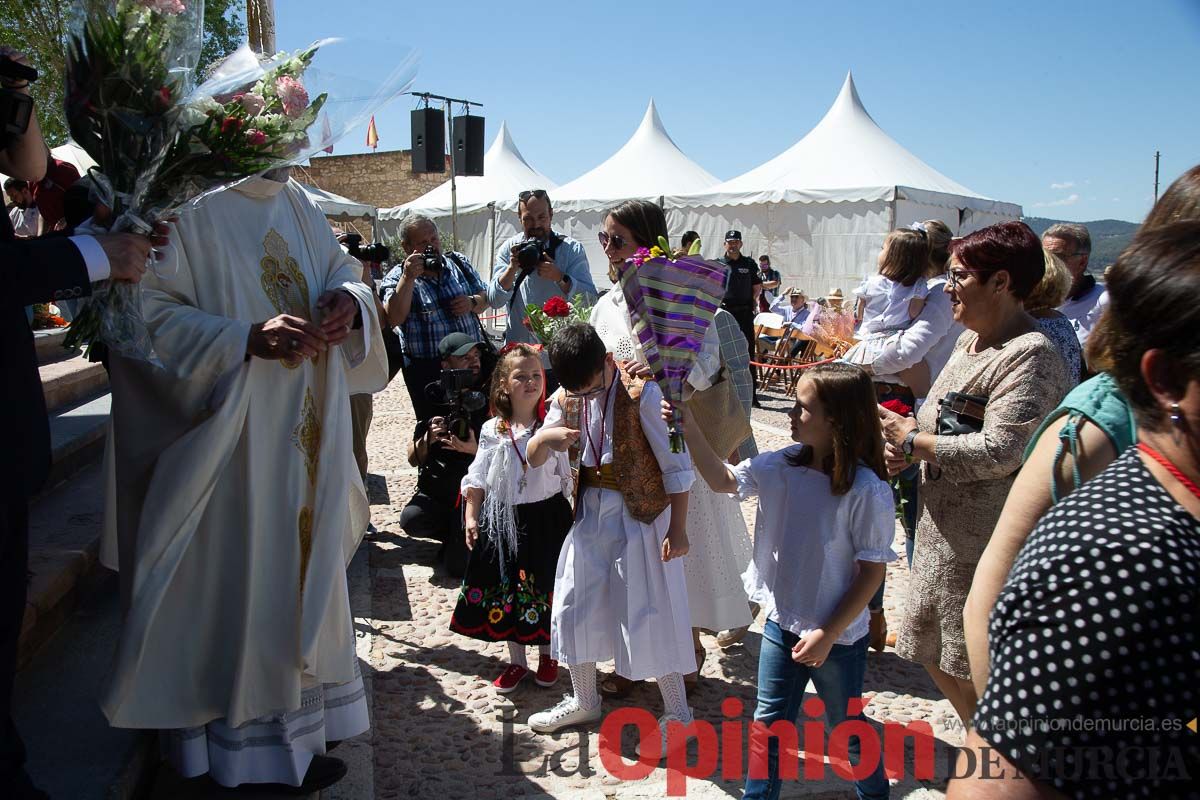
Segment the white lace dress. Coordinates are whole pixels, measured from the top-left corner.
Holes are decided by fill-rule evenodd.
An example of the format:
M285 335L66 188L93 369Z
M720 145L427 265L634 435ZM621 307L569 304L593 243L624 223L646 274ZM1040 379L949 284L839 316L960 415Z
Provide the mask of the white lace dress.
M752 544L735 495L714 493L701 477L692 484L688 506L687 531L690 548L684 562L692 627L718 631L749 625L752 621L742 577L751 560ZM636 360L646 363L640 345L633 334L625 300L618 287L602 296L593 309L590 321L609 351L619 360ZM710 326L687 382L699 391L708 388L721 366L719 337L715 326Z

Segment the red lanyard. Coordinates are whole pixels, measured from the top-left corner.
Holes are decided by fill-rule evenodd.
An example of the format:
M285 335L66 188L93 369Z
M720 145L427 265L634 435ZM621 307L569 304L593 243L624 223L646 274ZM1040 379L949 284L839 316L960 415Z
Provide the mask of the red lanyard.
M1198 486L1171 462L1164 456L1149 445L1143 442L1138 442L1138 449L1157 462L1180 482L1196 497L1200 499L1200 486Z
M527 469L528 463L526 458L521 452L517 444L513 431L513 426L509 422L506 426L509 438L521 464L523 473ZM535 433L541 423L535 421L532 428Z
M582 413L583 426L588 444L595 456L597 468L601 466L602 456L602 450L597 448L591 436L588 412L588 404L586 399L583 404ZM601 443L603 443L603 438L606 425L606 415L610 397L618 376L614 373L613 378L606 390L601 408ZM586 455L586 451L581 457L581 461Z

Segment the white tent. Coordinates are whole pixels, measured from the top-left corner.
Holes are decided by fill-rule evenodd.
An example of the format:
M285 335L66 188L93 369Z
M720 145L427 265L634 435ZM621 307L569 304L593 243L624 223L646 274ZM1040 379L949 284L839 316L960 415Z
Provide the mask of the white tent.
M517 196L521 191L533 189L554 190L558 185L528 163L515 144L506 124L502 123L496 138L484 157L484 175L460 177L455 180L458 212L458 246L485 279L490 273L494 245L517 233L515 210ZM430 217L437 223L448 247L451 231L451 183L447 181L405 205L379 210L379 229L385 236L397 235L403 219L418 214ZM500 214L500 208L510 209L513 213Z
M345 219L366 217L374 218L377 212L374 206L357 202L331 192L305 184L301 183L302 188L306 194L322 211L328 217L339 219Z
M701 234L706 254L720 254L725 230L742 230L746 254L768 254L787 282L800 282L810 294L820 294L832 287L853 288L864 275L876 270L876 258L887 232L919 220L942 219L958 235L1004 220L1020 218L1020 206L988 199L950 179L916 157L885 133L868 114L860 99L849 73L836 100L817 126L787 151L759 166L706 192L666 197L664 203L673 235L693 228Z
M584 244L593 275L599 288L607 287L607 261L597 241L597 234L602 229L604 210L626 199L639 198L659 202L666 196L708 191L718 183L718 179L683 153L668 133L651 98L640 125L627 142L607 160L583 175L562 186L552 197L555 213L555 227Z

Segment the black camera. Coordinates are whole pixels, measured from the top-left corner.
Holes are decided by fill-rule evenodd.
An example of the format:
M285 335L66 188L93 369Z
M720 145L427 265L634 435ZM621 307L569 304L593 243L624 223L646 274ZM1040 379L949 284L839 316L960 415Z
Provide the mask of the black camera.
M380 241L364 246L362 242L362 235L355 233L345 235L344 242L350 255L362 261L381 263L387 261L390 257L390 249Z
M438 380L427 385L426 392L430 399L439 404L451 406L446 418L447 428L452 435L460 440L465 441L471 436L471 415L487 406L487 398L483 393L473 388L479 374L469 369L443 369Z
M422 254L424 259L424 270L433 272L438 271L444 268L445 264L444 256L432 245L427 245L424 249Z
M8 88L0 88L0 149L10 145L12 141L26 132L33 110L33 101L30 96ZM38 71L32 67L13 61L9 56L0 56L0 76L11 80L33 82L38 78Z
M528 239L519 245L515 254L522 273L532 272L542 260L543 254L547 251L543 242L537 239Z

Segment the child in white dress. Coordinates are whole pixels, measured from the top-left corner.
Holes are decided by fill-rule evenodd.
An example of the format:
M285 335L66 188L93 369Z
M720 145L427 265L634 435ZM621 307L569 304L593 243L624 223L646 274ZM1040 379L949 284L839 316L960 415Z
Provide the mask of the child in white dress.
M867 277L854 293L858 296L855 314L861 321L857 330L859 341L845 355L842 360L859 365L872 363L881 352L884 341L891 335L908 327L921 312L928 294L928 285L925 277L929 264L929 246L927 236L922 229L900 229L888 234L878 258L879 273Z
M528 725L539 734L597 721L601 716L596 663L613 659L617 674L634 681L654 677L663 695L665 713L659 724L664 729L669 721L692 722L682 675L695 669L683 559L689 547L686 529L688 493L694 478L688 454L671 454L666 425L660 417L661 392L653 381L643 383L621 374L593 327L575 323L558 331L549 347L550 363L563 388L551 401L544 427L535 435L528 450L530 466L538 466L549 454L578 448L580 471L575 520L558 561L551 624L551 653L568 667L574 692L554 707L531 716Z

